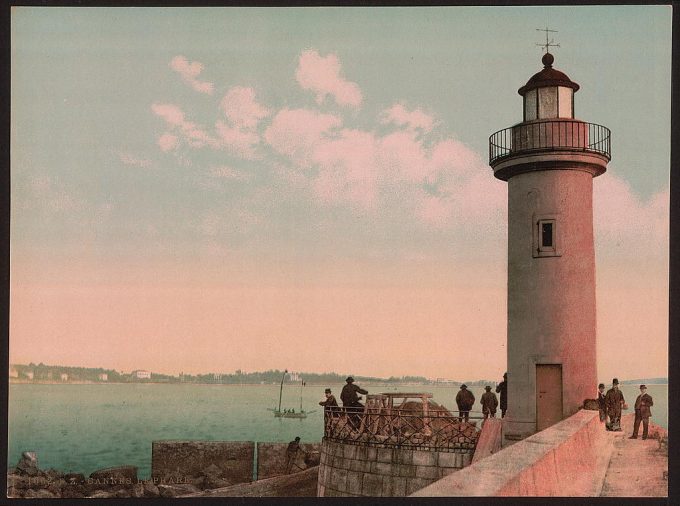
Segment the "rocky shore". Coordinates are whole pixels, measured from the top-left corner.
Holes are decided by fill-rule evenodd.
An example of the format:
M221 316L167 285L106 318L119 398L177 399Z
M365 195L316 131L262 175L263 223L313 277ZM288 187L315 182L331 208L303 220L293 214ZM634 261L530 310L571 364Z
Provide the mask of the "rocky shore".
M66 473L53 469L43 470L39 468L36 452L24 452L16 467L8 469L7 484L7 497L14 498L103 498L117 497L121 498L162 497L174 497L200 493L204 491L220 488L228 484L221 476L221 470L212 464L195 476L184 479L171 478L154 478L146 480L138 479L136 466L121 466L97 470L86 477L81 473Z

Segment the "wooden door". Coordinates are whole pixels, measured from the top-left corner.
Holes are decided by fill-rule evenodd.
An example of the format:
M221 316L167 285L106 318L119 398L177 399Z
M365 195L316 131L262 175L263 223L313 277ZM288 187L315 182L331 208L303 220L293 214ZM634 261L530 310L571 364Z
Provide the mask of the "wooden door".
M537 431L540 431L562 420L562 369L560 364L536 364L536 409Z

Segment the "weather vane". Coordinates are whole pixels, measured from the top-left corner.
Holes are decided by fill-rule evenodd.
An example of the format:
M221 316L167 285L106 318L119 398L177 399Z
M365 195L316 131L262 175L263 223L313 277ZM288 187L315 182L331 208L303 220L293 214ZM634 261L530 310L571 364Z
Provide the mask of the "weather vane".
M546 27L545 29L535 29L538 31L544 31L546 35L546 40L545 44L539 44L537 43L536 45L541 47L545 49L546 53L548 53L550 47L560 47L559 43L555 44L553 39L549 39L549 33L557 33L559 32L555 30L551 30Z

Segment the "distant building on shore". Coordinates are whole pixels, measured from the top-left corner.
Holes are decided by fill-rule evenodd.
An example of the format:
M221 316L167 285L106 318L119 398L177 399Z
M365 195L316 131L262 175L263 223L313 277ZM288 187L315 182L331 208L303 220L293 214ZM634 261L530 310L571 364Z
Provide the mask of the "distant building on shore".
M9 377L12 378L18 378L19 376L18 370L14 367L12 365L9 370Z
M98 380L101 381L108 381L108 374L106 373L100 373L98 376Z
M69 377L67 373L61 373L60 377L61 381L65 382L68 381Z
M150 371L142 370L136 370L131 372L131 374L133 378L138 379L151 379L151 373Z
M27 379L32 380L34 379L34 372L32 371L26 371L24 374L24 375Z

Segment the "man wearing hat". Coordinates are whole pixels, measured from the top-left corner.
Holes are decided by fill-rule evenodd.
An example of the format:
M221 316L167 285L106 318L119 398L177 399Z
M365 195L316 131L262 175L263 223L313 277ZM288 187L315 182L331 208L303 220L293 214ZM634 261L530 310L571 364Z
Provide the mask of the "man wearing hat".
M338 404L336 398L333 396L330 388L326 388L325 393L326 401L320 401L318 405L324 406L324 413L326 418L329 416L337 417L340 413L339 414Z
M502 419L505 416L507 408L507 371L503 376L503 381L497 385L496 389L496 393L500 393L500 406Z
M459 418L463 419L467 422L469 418L469 412L474 404L475 398L473 394L468 389L467 391L467 387L464 383L460 388L460 390L455 398L459 411Z
M346 383L341 392L341 401L343 402L343 406L348 413L354 413L350 418L352 424L357 428L361 419L361 414L364 406L359 402L360 398L357 393L368 395L367 391L354 384L354 378L350 376L346 378Z
M625 402L623 394L619 389L619 382L617 378L612 379L612 388L608 390L605 396L605 404L607 413L610 419L610 423L607 430L616 431L621 431L620 422L622 408Z
M647 439L648 435L649 417L651 417L651 412L650 407L653 406L653 400L651 396L646 393L647 389L645 384L640 385L640 393L635 402L635 417L633 434L629 439L637 439L640 423L641 421L643 424L643 433L642 438L643 440Z
M497 410L498 402L497 397L495 393L491 392L491 386L486 385L485 388L485 393L483 394L480 402L482 406L482 411L485 419L489 417L489 416L494 417Z
M605 393L604 395L605 387L604 383L600 383L598 386L598 404L600 419L601 422L606 422L607 415L606 412Z

